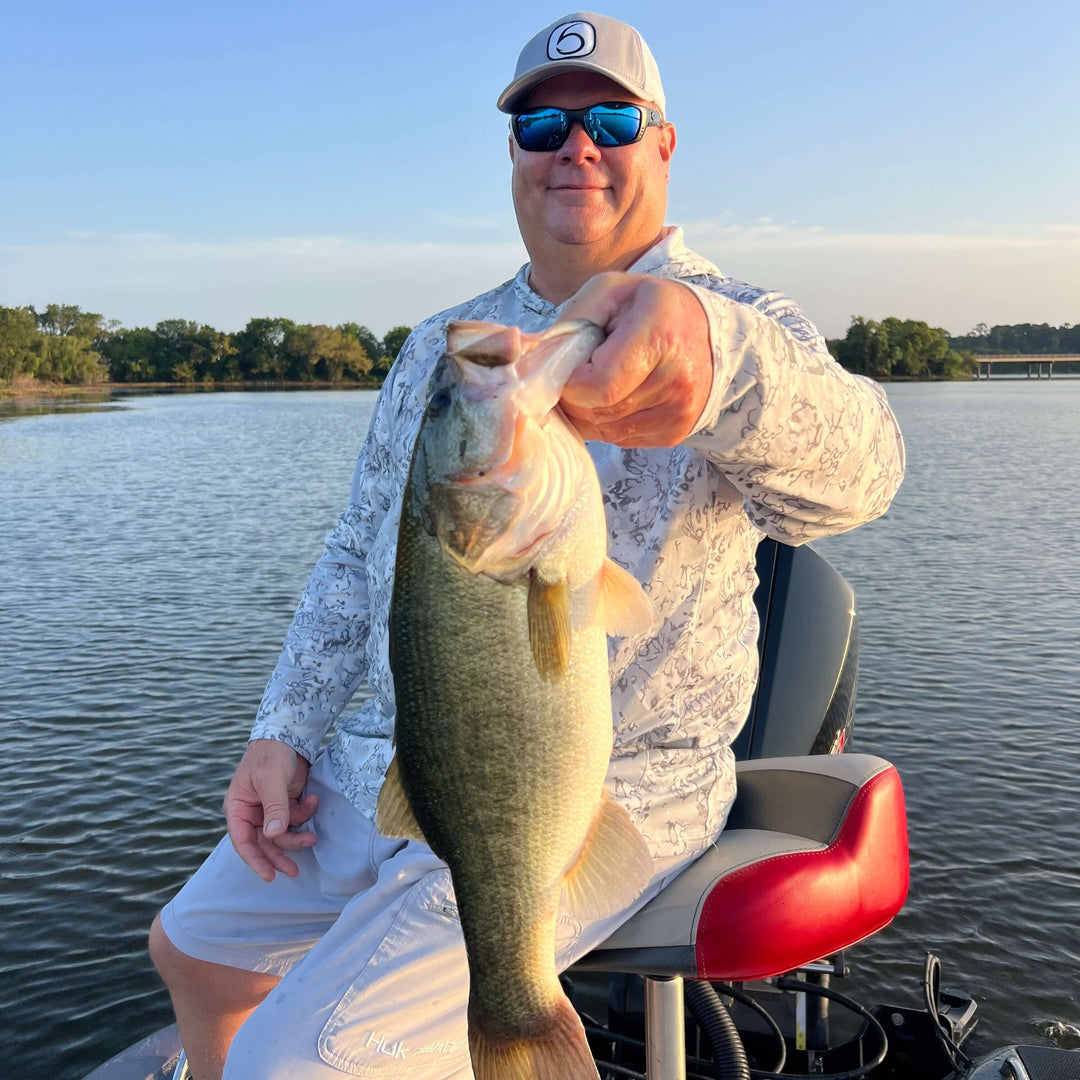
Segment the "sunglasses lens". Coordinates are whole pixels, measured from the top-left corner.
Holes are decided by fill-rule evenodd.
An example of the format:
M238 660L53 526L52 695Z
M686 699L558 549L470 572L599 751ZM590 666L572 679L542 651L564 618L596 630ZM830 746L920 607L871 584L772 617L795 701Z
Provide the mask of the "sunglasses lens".
M622 103L605 103L582 110L565 110L554 107L538 108L513 116L512 126L517 143L524 150L538 152L557 150L566 141L572 122L580 120L589 136L597 147L620 147L635 143L643 130L644 111L636 105Z
M588 133L596 145L602 147L616 147L628 145L636 141L641 130L642 120L642 110L636 106L612 104L593 106L586 114L585 123Z
M529 151L545 151L557 149L564 142L569 125L566 115L562 110L555 108L544 108L516 115L514 119L514 133L520 148Z

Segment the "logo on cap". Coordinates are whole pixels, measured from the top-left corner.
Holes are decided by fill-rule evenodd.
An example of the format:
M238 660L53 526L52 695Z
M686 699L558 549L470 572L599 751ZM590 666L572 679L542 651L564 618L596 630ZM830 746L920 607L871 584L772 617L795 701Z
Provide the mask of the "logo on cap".
M548 59L555 60L580 57L592 53L596 46L595 30L592 24L580 20L563 23L555 27L549 36L547 47Z

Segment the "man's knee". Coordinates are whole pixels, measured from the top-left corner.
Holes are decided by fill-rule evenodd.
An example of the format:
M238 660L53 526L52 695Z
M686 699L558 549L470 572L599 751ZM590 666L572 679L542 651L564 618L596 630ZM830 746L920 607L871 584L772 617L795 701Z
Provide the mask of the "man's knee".
M230 1012L242 1012L255 1008L280 980L279 976L254 972L191 957L176 947L168 937L157 915L152 925L149 936L149 951L155 967L171 993L197 993L207 1006Z
M161 978L168 984L178 975L184 960L190 960L174 946L163 929L160 914L154 918L149 934L149 950L152 961Z

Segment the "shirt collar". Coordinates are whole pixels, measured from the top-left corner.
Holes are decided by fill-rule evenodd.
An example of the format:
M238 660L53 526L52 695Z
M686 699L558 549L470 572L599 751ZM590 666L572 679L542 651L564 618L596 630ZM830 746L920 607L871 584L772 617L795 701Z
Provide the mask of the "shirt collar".
M557 309L552 303L533 291L528 283L529 272L531 263L526 263L518 271L513 281L513 288L515 296L524 310L547 318L554 319L557 313Z
M686 252L682 227L665 226L658 241L627 269L628 273L647 274L654 273L664 264L677 259ZM563 305L556 306L532 290L528 283L530 263L526 263L518 271L513 281L515 295L525 310L554 319Z

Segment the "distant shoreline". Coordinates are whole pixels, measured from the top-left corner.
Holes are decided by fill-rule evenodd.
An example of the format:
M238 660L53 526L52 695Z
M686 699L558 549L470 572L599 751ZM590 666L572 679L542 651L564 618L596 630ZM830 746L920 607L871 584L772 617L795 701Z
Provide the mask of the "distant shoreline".
M77 384L51 383L21 380L9 386L0 385L0 400L9 399L55 398L69 396L81 396L90 397L96 394L111 394L116 392L161 390L173 393L188 393L234 391L246 392L324 390L380 390L382 381L372 380L363 382L295 381L185 382L120 382ZM973 375L962 378L905 376L871 377L875 381L883 384L900 383L931 383L952 384L970 382L1042 381L1016 372L979 379ZM1054 379L1080 379L1080 374L1061 372L1054 375Z
M121 382L74 384L51 383L32 381L18 381L10 386L0 385L0 397L56 397L72 395L90 395L129 390L166 390L173 392L252 391L285 390L377 390L381 388L381 381L373 380L361 382L269 381L211 382Z

